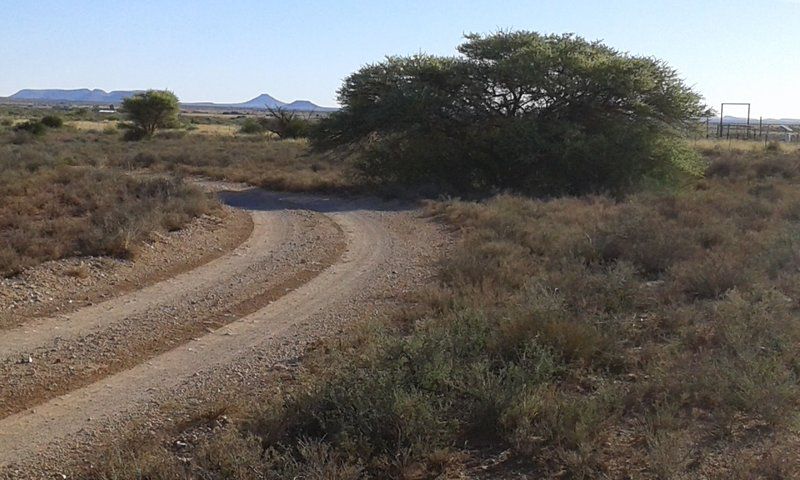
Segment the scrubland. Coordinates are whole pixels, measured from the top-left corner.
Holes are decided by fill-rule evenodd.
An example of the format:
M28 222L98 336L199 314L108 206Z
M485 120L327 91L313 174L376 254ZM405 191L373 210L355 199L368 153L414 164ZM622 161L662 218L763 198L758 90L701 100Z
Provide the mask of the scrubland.
M684 187L644 191L619 199L599 195L539 200L504 194L478 202L453 200L429 202L427 214L458 232L461 241L442 263L438 282L386 322L371 322L309 354L302 378L271 396L226 405L236 415L231 427L204 440L188 457L175 454L168 439L110 452L95 478L428 478L443 476L503 478L517 474L563 478L788 478L800 467L795 458L798 399L800 240L800 157L794 152L706 150L706 175Z
M8 119L0 129L0 275L10 275L44 261L79 255L133 256L140 241L153 231L179 229L193 218L219 207L217 201L183 180L188 175L247 182L268 188L296 191L345 188L349 185L340 168L334 169L329 162L308 153L305 140L276 141L265 136L225 136L212 133L192 134L180 130L164 133L144 142L123 142L113 122L92 122L106 127L86 130L84 123L67 122L66 127L50 130L40 136L24 131L13 131L12 126L21 122Z
M133 255L139 242L152 232L179 229L192 219L218 207L216 201L195 187L186 184L176 177L130 176L121 170L96 164L96 158L79 147L71 151L52 146L52 150L38 145L1 144L0 149L0 275L10 275L44 261L83 255L106 255L125 258Z
M173 432L110 447L85 476L107 479L148 478L430 478L440 476L503 478L517 474L563 478L790 478L800 467L796 461L800 358L800 156L794 148L697 143L706 166L704 174L677 185L655 185L623 196L591 195L536 199L502 193L477 201L429 200L426 214L457 232L458 244L441 263L437 283L414 297L386 321L374 319L308 353L301 376L271 394L246 400L233 399L198 422L229 412L232 422L186 452L174 449ZM129 255L138 239L150 230L176 228L215 205L206 195L172 177L199 175L294 191L353 191L360 185L337 158L310 153L304 140L276 141L265 136L165 133L145 142L122 143L112 129L79 131L68 126L38 139L6 132L0 142L0 264L5 275L43 260L77 254Z

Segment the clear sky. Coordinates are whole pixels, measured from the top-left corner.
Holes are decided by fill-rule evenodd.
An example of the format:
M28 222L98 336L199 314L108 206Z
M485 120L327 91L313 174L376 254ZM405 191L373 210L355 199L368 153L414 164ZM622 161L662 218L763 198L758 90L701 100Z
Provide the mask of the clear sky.
M523 29L549 33L573 32L635 54L653 55L666 60L717 109L720 101L752 102L754 115L800 118L800 0L535 0L523 1L483 0L341 0L317 1L227 0L1 0L0 5L0 96L7 96L23 88L101 88L107 90L157 88L170 88L184 101L239 102L267 92L281 100L307 99L323 105L335 105L336 91L344 77L364 64L381 60L385 55L418 53L452 54L466 32L490 33L499 29Z

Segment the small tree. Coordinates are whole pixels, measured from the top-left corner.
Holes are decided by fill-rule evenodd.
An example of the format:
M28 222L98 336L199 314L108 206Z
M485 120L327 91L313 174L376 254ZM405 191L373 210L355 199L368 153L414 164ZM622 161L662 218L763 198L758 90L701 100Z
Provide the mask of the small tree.
M306 137L309 131L310 123L308 119L298 116L295 112L279 107L266 107L270 115L261 121L265 129L275 134L282 139L286 139Z
M149 91L123 99L122 110L133 124L134 129L141 133L141 137L150 136L158 129L168 127L176 122L179 109L179 102L177 97L170 91L147 90Z

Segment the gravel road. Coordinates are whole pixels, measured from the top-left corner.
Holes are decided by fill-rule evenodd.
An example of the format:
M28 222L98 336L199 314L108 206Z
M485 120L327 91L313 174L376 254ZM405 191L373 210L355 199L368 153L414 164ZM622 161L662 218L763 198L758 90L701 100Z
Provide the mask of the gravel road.
M249 213L254 224L252 235L235 250L194 269L155 284L64 315L34 319L0 333L0 402L0 475L11 478L50 478L97 446L111 432L138 421L160 403L183 401L201 391L241 391L241 386L256 383L272 366L297 358L310 343L341 331L351 322L383 307L389 300L430 281L434 264L449 241L441 227L423 218L418 210L401 204L368 199L347 200L307 195L283 195L237 185L210 183L205 186L219 191L226 204Z

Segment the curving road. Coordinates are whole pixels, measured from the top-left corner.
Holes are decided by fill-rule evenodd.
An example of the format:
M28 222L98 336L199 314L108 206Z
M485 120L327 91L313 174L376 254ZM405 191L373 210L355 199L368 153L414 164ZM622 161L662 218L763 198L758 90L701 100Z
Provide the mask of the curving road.
M61 317L32 320L22 326L0 333L0 358L7 360L0 369L1 401L6 400L6 415L0 419L0 473L8 476L31 477L52 475L57 465L73 463L76 452L88 450L98 433L132 421L147 407L177 395L189 386L222 389L241 381L242 375L222 374L246 358L263 355L272 364L289 359L310 342L338 331L358 312L369 310L391 295L398 295L427 281L431 265L446 242L441 229L422 218L416 210L369 200L344 200L302 195L280 195L253 188L219 193L227 204L249 211L256 225L250 238L232 253L171 279ZM99 355L104 361L86 367L81 351ZM29 355L36 359L33 365L22 365L12 360ZM58 379L57 388L47 388L48 382ZM231 187L212 183L208 186L218 189ZM257 381L258 375L250 372L249 381ZM38 366L36 375L25 369Z

